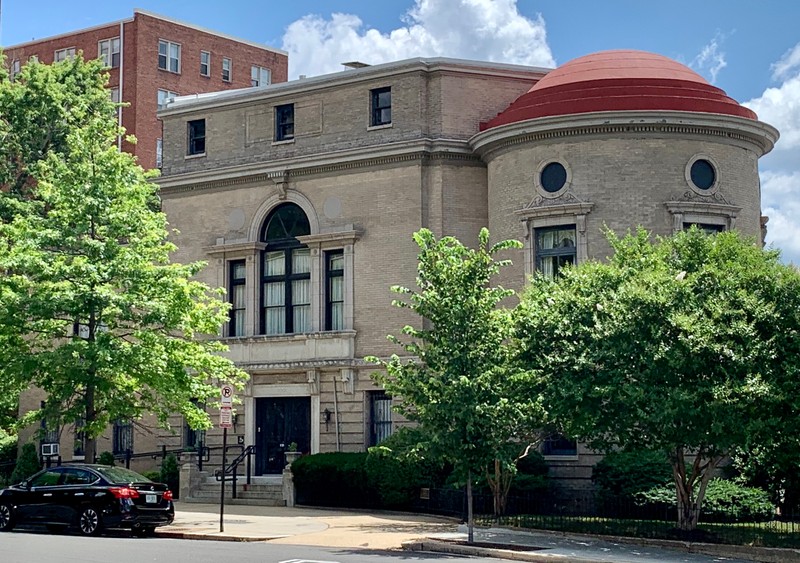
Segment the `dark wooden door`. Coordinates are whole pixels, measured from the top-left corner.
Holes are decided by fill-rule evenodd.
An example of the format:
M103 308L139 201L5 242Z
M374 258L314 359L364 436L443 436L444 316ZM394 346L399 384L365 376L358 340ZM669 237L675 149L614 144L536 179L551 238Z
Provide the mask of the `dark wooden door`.
M300 452L309 453L310 449L310 397L280 397L278 398L256 398L256 467L255 471L256 475L281 473L285 465L285 453L292 442L296 443Z

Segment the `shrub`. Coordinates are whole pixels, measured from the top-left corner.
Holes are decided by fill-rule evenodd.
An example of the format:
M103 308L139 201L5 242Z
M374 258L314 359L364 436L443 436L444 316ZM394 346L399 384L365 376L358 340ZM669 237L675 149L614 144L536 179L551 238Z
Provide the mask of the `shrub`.
M537 451L530 451L527 455L516 462L517 472L511 485L509 495L513 496L518 495L526 495L543 493L550 488L549 475L549 468L542 454Z
M416 428L402 428L390 436L378 446L370 448L365 463L365 468L370 486L377 494L381 507L392 508L410 508L419 497L420 489L424 487L433 487L443 481L448 469L443 461L433 457L425 451L421 432Z
M141 472L142 476L146 477L148 479L155 482L161 482L161 472L157 470L150 470Z
M114 466L116 461L114 455L108 451L103 451L97 458L97 463L103 465Z
M775 512L775 508L771 501L767 492L757 488L745 487L724 479L712 479L709 483L701 510L701 520L708 522L752 522L767 521L773 519ZM674 486L662 486L636 494L636 502L641 506L649 506L672 507L677 504L676 493Z
M31 443L27 443L23 445L14 470L11 475L10 483L19 483L25 480L40 470L41 466L36 445Z
M16 435L7 434L0 427L0 480L8 481L15 465L17 454L17 439Z
M178 498L179 492L179 482L180 472L178 462L176 457L174 454L170 454L163 460L160 471L159 482L166 484L175 497Z
M599 462L594 466L592 478L602 501L612 499L626 501L631 501L636 494L645 492L672 482L672 471L669 461L663 453L655 451L640 450L638 451L622 451L609 453Z
M352 453L334 452L302 456L291 465L298 503L325 506L352 507L371 507L376 505L375 494L367 478L366 465L367 452Z

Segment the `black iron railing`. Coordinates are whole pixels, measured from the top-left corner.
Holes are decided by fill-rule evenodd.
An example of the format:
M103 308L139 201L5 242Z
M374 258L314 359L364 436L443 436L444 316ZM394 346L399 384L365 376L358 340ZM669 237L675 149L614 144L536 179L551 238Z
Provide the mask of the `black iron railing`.
M252 475L252 459L256 452L256 446L252 445L245 447L241 445L233 445L226 448L225 453L230 449L241 448L240 453L226 466L214 472L215 479L219 482L224 481L232 481L232 498L237 498L237 483L240 464L245 463L245 470L246 484L250 486Z

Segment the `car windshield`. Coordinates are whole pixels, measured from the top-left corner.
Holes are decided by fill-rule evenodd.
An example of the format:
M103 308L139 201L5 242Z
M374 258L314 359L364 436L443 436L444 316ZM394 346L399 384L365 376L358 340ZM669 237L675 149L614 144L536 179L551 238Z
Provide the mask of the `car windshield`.
M94 469L110 482L116 484L140 482L151 482L149 479L131 470L119 467L108 466L106 467L95 467Z

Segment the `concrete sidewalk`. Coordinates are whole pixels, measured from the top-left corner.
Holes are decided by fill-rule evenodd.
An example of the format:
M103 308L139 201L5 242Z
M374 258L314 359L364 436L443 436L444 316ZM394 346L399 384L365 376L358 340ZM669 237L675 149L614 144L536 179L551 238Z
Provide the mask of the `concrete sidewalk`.
M403 542L438 534L456 532L458 520L413 514L382 512L377 513L327 509L272 507L232 505L225 507L224 532L219 533L219 505L210 504L178 503L176 505L176 517L173 525L157 529L157 536L226 541L267 541L297 545L383 549L399 549Z
M291 508L233 505L225 507L224 532L219 533L219 505L176 503L176 517L174 525L157 529L157 536L222 541L267 541L284 544L385 550L402 549L413 551L431 551L525 561L571 563L748 563L755 561L778 563L800 563L800 550L795 550L697 544L628 538L594 537L535 531L512 530L500 528L475 528L475 541L493 545L489 548L464 544L467 528L456 519L408 513L359 511L300 507Z

